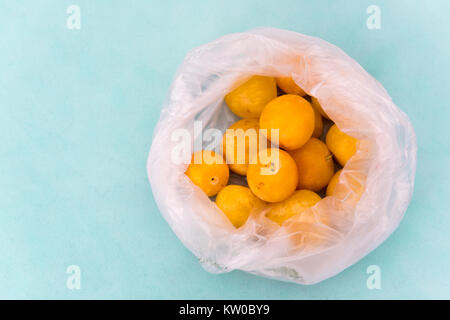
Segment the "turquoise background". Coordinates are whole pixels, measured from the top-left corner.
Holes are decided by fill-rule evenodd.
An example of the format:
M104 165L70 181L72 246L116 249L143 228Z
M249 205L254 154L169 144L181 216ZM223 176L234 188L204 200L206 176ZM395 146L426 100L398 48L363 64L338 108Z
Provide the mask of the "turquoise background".
M450 248L449 189L450 172L449 113L450 1L297 1L128 1L84 0L36 1L0 0L0 298L200 298L336 299L426 298L450 298ZM222 275L209 274L197 263L196 259L177 239L158 211L146 175L146 161L152 133L173 75L188 50L228 33L244 31L257 26L269 26L289 29L322 38L342 48L385 86L396 104L408 114L416 130L418 146L418 162L414 197L400 226L388 240L358 263L335 277L313 286L302 286L261 278L237 271ZM382 290L370 290L366 287L367 267L374 264L380 266L382 274ZM66 267L77 264L81 269L81 290L66 289ZM71 3L81 7L81 30L66 29L67 8ZM381 30L368 30L366 9L371 3L381 7Z

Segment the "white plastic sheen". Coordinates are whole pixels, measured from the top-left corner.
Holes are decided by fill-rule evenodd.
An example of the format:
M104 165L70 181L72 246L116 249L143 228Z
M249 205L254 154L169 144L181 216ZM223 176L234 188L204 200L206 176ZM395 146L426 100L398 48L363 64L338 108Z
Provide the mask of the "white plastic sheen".
M190 51L176 74L167 100L162 110L160 119L155 129L147 166L149 178L155 199L162 214L183 244L196 255L204 268L210 272L221 273L238 269L257 275L304 284L313 284L335 275L359 260L383 242L398 226L412 197L416 162L416 144L415 133L407 117L392 101L385 89L356 62L337 47L320 39L285 30L269 28L260 28L246 32L227 35ZM217 128L223 131L237 119L225 105L224 96L242 82L256 74L276 77L289 76L310 95L317 97L325 111L341 130L358 139L358 151L345 166L334 196L324 198L310 209L316 220L314 228L302 229L304 233L312 232L322 240L310 243L301 239L302 233L294 230L295 220L280 227L268 219L260 212L254 213L243 227L235 229L216 205L199 188L192 184L185 174L186 164L176 164L172 158L172 150L179 142L171 137L174 130L184 128L194 135L193 120L201 120L205 128ZM331 217L331 224L322 224L319 217ZM189 163L190 155L184 162Z

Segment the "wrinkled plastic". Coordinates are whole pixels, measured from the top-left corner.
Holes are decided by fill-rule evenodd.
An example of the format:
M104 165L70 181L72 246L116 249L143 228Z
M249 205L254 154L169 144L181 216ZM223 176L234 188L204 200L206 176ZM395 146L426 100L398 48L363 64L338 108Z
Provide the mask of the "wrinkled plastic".
M148 175L155 199L162 214L183 244L196 255L204 268L213 273L227 272L237 269L267 277L304 284L313 284L335 275L359 260L383 242L398 226L412 197L416 162L416 144L414 131L406 115L395 106L385 89L356 62L337 47L320 39L289 31L269 28L261 28L247 32L228 35L190 51L176 74L160 119L154 131L153 141L148 160ZM261 212L254 213L243 227L235 229L214 202L209 198L185 176L186 164L175 164L170 157L177 143L171 135L174 130L183 128L194 134L193 120L202 120L205 128L218 128L223 131L237 119L225 105L224 96L238 84L256 74L276 77L289 76L310 95L317 97L325 111L341 130L358 139L358 151L345 166L334 195L323 199L308 211L316 221L306 227L294 218L281 227L268 220ZM328 217L332 222L323 225L321 217Z

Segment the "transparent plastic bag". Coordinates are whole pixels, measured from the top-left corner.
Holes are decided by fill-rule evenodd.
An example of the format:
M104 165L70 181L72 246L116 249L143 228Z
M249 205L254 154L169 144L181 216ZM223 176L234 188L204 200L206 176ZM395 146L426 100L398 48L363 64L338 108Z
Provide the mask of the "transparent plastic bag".
M395 230L402 218L412 197L416 162L416 144L414 131L406 115L396 107L382 85L340 49L320 39L285 30L269 28L259 28L247 32L228 35L190 51L176 74L167 100L161 113L161 117L155 129L147 166L149 179L155 199L162 214L183 244L195 254L204 268L213 273L227 272L237 269L267 277L304 284L313 284L335 275L359 260L380 244ZM358 139L358 151L345 166L333 196L326 197L307 211L315 220L306 227L294 217L281 227L271 222L260 213L253 214L244 226L236 230L214 203L184 175L191 156L186 154L185 164L173 163L173 150L177 144L172 134L179 129L187 130L192 136L192 142L200 137L194 135L194 120L201 120L205 129L217 128L223 131L237 119L225 105L224 95L254 74L277 77L289 76L310 95L318 98L324 110L342 131ZM324 216L331 217L331 224L321 224Z

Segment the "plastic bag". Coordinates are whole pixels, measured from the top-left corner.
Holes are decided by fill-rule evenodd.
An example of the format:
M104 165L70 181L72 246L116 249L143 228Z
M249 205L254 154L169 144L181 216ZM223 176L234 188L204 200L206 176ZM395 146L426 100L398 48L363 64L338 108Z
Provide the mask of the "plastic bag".
M178 237L198 258L203 267L210 272L221 273L239 269L254 274L302 284L313 284L335 275L356 262L382 243L398 226L412 197L416 162L416 144L414 131L406 115L396 107L382 85L340 49L320 39L285 30L269 28L259 28L247 32L228 35L190 51L175 76L168 98L161 113L161 117L155 129L147 166L148 174L155 200L164 217ZM173 150L179 142L173 136L174 131L184 129L192 135L192 143L200 136L194 136L194 120L201 120L205 128L219 128L224 132L229 125L237 120L224 103L224 95L254 74L277 77L289 76L310 95L318 98L324 110L342 131L358 139L358 151L345 166L334 196L324 198L308 211L316 218L313 227L295 229L296 220L281 227L272 225L261 215L253 215L242 228L235 229L216 205L198 188L184 174L191 155L185 155L184 163L173 163ZM321 224L319 218L326 215L334 217L331 226ZM304 240L308 234L321 238L308 246Z

